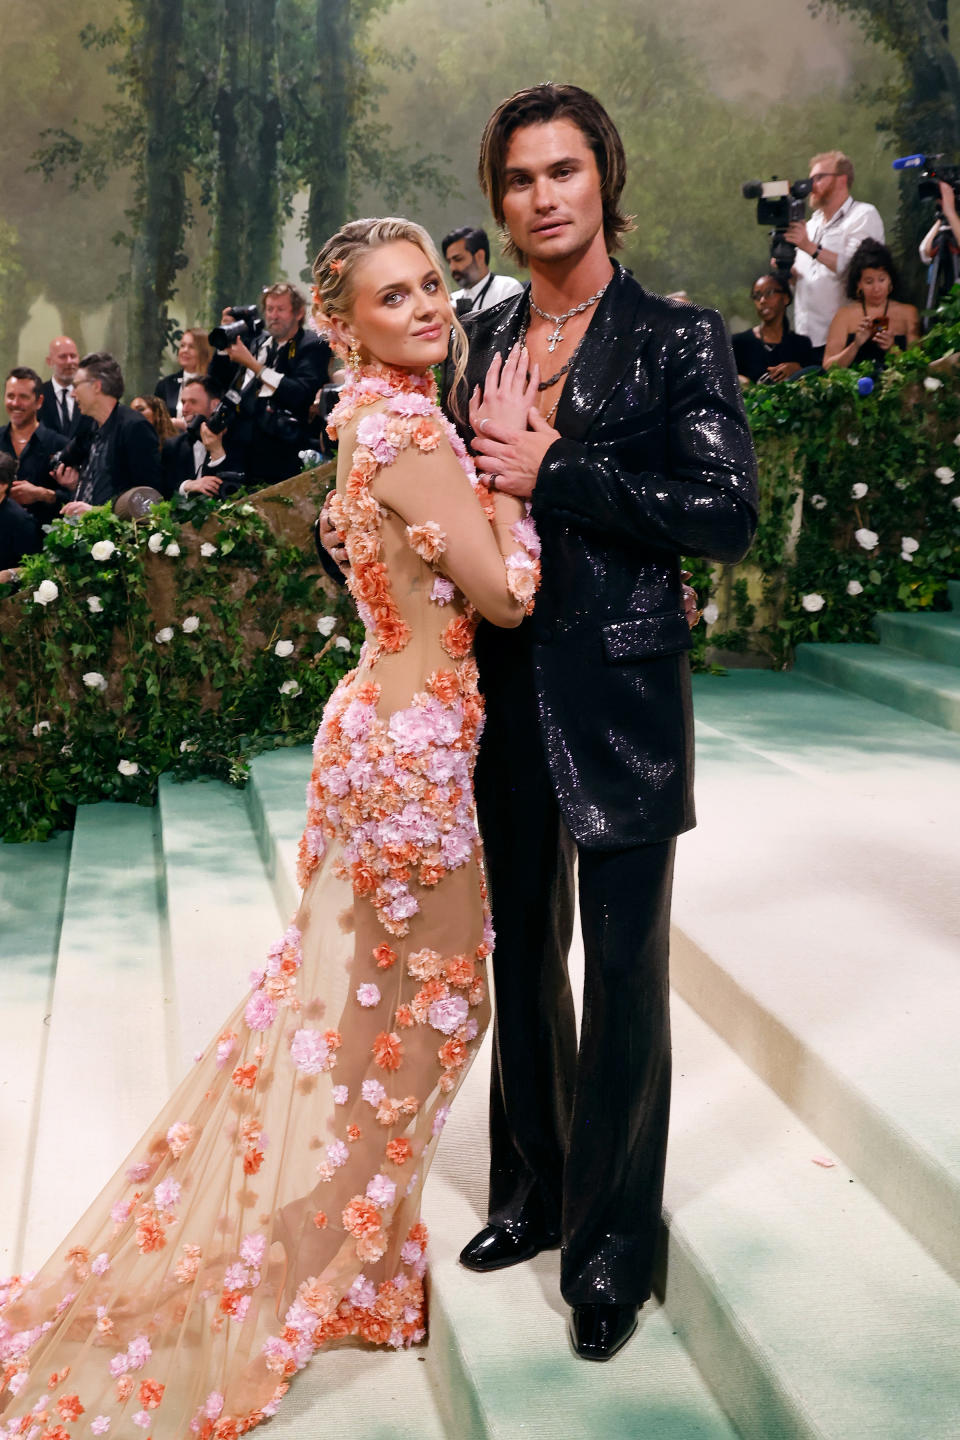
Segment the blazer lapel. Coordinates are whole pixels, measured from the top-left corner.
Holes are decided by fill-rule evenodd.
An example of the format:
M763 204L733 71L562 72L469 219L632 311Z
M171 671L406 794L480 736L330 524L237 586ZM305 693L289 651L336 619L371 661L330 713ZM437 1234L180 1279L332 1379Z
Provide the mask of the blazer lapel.
M642 289L615 260L615 271L584 337L565 383L554 422L556 427L565 438L582 441L606 403L626 369L636 357L636 315L644 295Z

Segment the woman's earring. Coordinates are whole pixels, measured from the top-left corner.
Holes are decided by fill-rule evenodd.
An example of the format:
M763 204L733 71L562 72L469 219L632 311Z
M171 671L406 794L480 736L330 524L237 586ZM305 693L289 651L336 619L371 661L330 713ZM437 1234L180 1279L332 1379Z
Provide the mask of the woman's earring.
M347 366L351 373L355 378L359 375L360 369L360 356L359 343L354 337L349 344L347 362Z

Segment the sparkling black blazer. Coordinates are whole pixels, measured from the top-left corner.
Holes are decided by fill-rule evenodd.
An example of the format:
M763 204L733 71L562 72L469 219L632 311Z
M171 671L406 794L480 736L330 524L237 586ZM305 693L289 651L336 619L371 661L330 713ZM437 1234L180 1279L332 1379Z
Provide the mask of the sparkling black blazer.
M516 630L498 630L484 621L477 634L477 658L488 711L483 774L496 780L496 746L507 744L514 725L539 725L560 810L578 845L602 849L659 841L693 826L693 726L688 657L691 639L682 604L680 556L700 556L734 564L747 553L756 525L756 464L727 333L717 312L651 295L618 265L568 375L555 420L561 435L544 457L533 498L533 513L542 542L542 583L533 615ZM482 382L494 352L506 353L519 335L528 305L526 288L522 294L467 320L471 358L458 405L463 415L472 385Z

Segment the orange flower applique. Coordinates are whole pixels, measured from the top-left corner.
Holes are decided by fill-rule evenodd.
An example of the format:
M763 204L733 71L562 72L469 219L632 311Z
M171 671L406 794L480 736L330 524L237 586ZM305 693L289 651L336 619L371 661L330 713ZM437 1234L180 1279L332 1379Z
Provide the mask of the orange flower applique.
M406 1163L413 1153L412 1145L409 1139L400 1137L393 1139L387 1144L386 1151L387 1159L398 1166Z
M62 1425L50 1426L43 1430L42 1435L42 1440L69 1440L69 1431Z
M186 1283L192 1280L198 1272L201 1253L201 1246L194 1244L183 1243L182 1248L182 1256L175 1266L174 1275L179 1283Z
M56 1403L57 1410L62 1420L73 1423L84 1413L84 1406L80 1403L79 1396L75 1394L60 1397Z
M435 564L445 552L447 545L446 536L437 523L430 521L417 525L407 525L406 532L409 544L420 557L428 564Z
M396 1070L400 1067L403 1057L403 1046L400 1037L394 1032L381 1032L375 1039L372 1049L372 1053L376 1064L381 1068L387 1070Z
M329 1050L334 1051L338 1050L342 1044L342 1037L339 1030L331 1028L326 1030L323 1037L326 1044Z
M345 1230L356 1238L372 1234L381 1228L381 1216L376 1206L364 1196L354 1196L342 1212L342 1222Z
M444 704L449 705L454 703L461 693L459 676L454 671L447 669L440 669L433 672L426 678L425 687L429 693L433 695Z
M132 1377L128 1375L123 1375L116 1381L116 1390L117 1400L121 1403L125 1401L132 1395L134 1388L134 1381Z
M440 637L440 645L454 659L459 659L465 656L472 647L477 621L465 614L451 618Z
M159 1222L155 1209L151 1205L140 1210L137 1218L136 1241L140 1253L144 1254L164 1248L167 1242L164 1228Z
M449 983L458 988L466 988L471 985L475 977L474 962L466 956L454 956L446 964L446 977Z
M385 969L389 968L397 961L397 953L388 945L384 943L376 947L372 953L378 968Z
M257 1173L261 1167L265 1157L263 1151L255 1150L249 1150L244 1153L243 1160L243 1165L244 1173L248 1175L252 1175Z
M153 1379L146 1379L139 1386L139 1399L141 1406L145 1409L155 1409L159 1407L163 1397L165 1385Z
M467 1056L467 1048L465 1042L456 1036L451 1036L439 1050L438 1055L441 1063L446 1070L459 1068L465 1063Z
M247 1065L238 1065L234 1070L231 1077L233 1084L239 1088L252 1089L256 1080L258 1069L257 1065L252 1063Z
M411 433L412 440L422 452L428 453L434 450L439 446L441 437L438 427L425 417L420 417L413 425Z
M362 1137L361 1129L358 1125L351 1123L346 1128L346 1133L348 1141L353 1142L359 1141Z
M313 1217L313 1223L316 1228L321 1229L325 1228L328 1222L325 1212L321 1211L317 1211Z
M397 1009L395 1016L395 1023L398 1028L409 1028L415 1024L415 1018L409 1005L405 1004L401 1004Z
M446 874L446 868L438 858L425 860L420 866L418 876L421 885L428 887L438 884Z

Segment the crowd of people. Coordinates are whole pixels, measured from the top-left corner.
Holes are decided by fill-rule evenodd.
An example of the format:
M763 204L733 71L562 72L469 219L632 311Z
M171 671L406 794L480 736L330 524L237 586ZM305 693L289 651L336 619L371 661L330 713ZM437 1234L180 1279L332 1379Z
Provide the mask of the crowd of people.
M49 344L47 381L29 367L15 367L6 378L4 398L9 422L0 432L0 452L13 462L0 464L0 582L14 578L20 558L40 548L44 528L57 516L77 517L136 488L167 499L197 495L222 499L283 480L300 469L304 451L329 454L326 421L344 378L342 363L306 323L306 300L296 286L281 281L265 288L261 297L262 320L226 309L221 318L223 344L215 347L205 329L188 327L178 343L178 370L159 378L154 391L122 404L124 379L116 359L102 350L81 357L72 339L61 335ZM904 349L919 338L919 311L899 298L897 271L885 240L883 220L874 205L853 199L854 167L848 155L837 149L814 156L810 163L810 220L792 222L784 236L797 250L790 274L774 264L758 276L751 290L758 323L731 336L741 385L787 381L836 366L883 365L894 348ZM521 282L490 270L490 240L483 229L465 224L444 235L440 247L454 285L451 298L458 317L479 314L517 295ZM921 245L921 258L929 264L941 230L960 248L960 220L952 187L941 183L941 215ZM682 290L667 298L688 299Z

